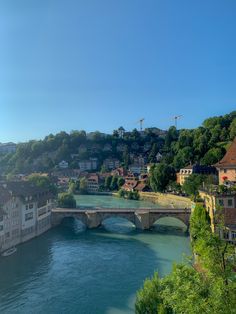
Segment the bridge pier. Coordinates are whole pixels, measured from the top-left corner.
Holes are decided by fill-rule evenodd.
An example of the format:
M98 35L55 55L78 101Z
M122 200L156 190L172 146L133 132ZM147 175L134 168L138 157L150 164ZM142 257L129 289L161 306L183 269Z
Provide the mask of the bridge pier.
M135 212L135 225L137 229L145 230L149 230L150 228L150 222L149 215L149 211L145 211L140 212Z
M90 212L86 212L87 224L86 223L87 228L91 229L94 228L98 228L96 227L100 226L101 222L99 214L98 215L97 211L88 211Z

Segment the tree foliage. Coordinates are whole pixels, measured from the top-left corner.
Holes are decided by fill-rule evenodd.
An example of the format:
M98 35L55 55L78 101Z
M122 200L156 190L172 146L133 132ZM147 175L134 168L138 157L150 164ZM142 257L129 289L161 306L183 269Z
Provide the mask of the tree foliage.
M174 168L162 162L160 164L156 164L158 165L152 167L150 171L150 184L152 189L157 192L158 191L162 192L165 191L166 188L170 181L174 181L176 178L176 176Z
M152 314L161 313L180 314L184 313L189 314L207 313L228 314L236 314L236 279L234 270L235 268L235 256L233 247L226 242L220 239L218 235L211 232L209 215L204 208L198 205L195 209L191 216L190 228L194 252L197 256L197 261L201 266L199 272L189 264L175 264L171 273L163 278L161 280L156 273L152 279L146 280L142 289L138 291L136 301L135 310L137 314Z
M69 193L60 193L58 197L58 206L64 208L76 208L76 201L73 195Z

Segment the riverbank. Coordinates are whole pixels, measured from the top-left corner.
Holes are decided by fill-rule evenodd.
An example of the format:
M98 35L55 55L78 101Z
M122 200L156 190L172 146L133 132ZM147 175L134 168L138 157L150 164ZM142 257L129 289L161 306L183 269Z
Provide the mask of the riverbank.
M140 199L143 200L149 201L154 203L158 203L159 205L167 207L180 208L190 208L191 206L191 201L189 198L181 196L171 194L167 193L151 192L140 192Z

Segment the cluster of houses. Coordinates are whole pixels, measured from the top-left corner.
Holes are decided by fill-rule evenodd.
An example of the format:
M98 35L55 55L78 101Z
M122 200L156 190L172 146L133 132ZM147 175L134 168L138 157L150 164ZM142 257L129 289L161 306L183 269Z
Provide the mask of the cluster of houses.
M38 187L34 184L28 181L20 181L16 182L0 183L0 252L4 251L20 243L24 242L41 234L51 227L51 210L55 204L53 196L48 189Z
M61 161L58 165L58 170L52 172L51 175L57 178L57 185L60 190L67 190L70 180L78 180L84 177L86 179L87 187L87 191L90 193L98 192L104 184L106 177L113 176L122 177L125 181L123 188L128 191L134 190L141 191L148 191L147 180L149 171L152 165L147 163L147 157L142 154L133 154L131 153L129 157L132 162L129 166L127 170L122 167L120 161L116 158L106 158L101 166L97 158L89 158L88 160L78 161L78 169L69 169L69 164L65 160ZM156 158L156 162L160 162L162 157L161 153L157 153ZM121 147L117 149L125 149L121 144ZM73 155L72 158L77 158L78 156ZM105 147L107 149L111 149L111 147ZM103 171L98 170L102 167ZM146 149L150 149L149 145ZM107 146L110 144L105 144Z
M4 182L0 183L0 252L18 244L41 234L50 228L51 210L55 204L54 196L46 189L40 188L28 181L26 177L19 175L14 182ZM91 158L87 160L80 161L78 169L70 169L68 162L63 160L58 164L58 168L49 174L39 174L49 176L51 180L56 184L60 191L65 191L68 189L70 180L76 181L85 177L86 188L89 193L96 193L100 191L108 176L122 177L124 181L122 188L127 191L135 191L144 192L149 191L148 180L148 175L151 165L147 163L146 157L140 154L130 155L132 162L127 170L121 166L120 161L115 158L108 158L103 161L103 171L99 171L99 162L97 158ZM219 231L224 239L231 242L236 242L236 190L230 189L226 189L221 192L217 189L209 191L201 188L200 195L209 214L211 219L212 230L216 232L217 226L217 209L220 207L223 213L225 229ZM190 165L180 170L177 176L177 181L181 186L189 176L194 173L199 174L211 175L217 186L222 185L229 187L236 185L236 139L235 139L222 159L216 165L212 166ZM158 152L156 158L156 162L160 161L162 157Z

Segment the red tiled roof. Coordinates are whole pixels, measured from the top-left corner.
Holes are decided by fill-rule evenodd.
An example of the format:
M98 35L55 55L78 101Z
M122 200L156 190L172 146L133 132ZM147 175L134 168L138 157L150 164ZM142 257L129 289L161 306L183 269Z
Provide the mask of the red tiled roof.
M146 187L147 189L147 185L143 182L139 182L135 188L135 190L139 191L143 191Z
M216 168L233 167L233 168L236 167L236 137L233 142L231 144L224 157L216 164L215 165Z

